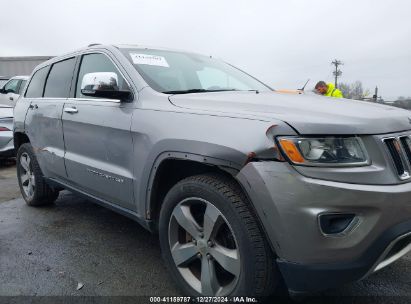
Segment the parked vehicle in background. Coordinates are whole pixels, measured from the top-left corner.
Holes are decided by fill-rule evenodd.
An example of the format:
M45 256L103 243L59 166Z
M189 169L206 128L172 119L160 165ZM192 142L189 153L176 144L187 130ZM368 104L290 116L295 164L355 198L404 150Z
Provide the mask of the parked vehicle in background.
M15 153L13 139L13 108L9 106L0 105L0 159L8 158L10 157L14 157Z
M0 92L0 105L9 105L14 107L15 104L21 93L25 87L28 79L29 79L29 76L17 76L13 77L9 80L1 87Z
M401 108L408 110L411 110L411 98L403 98L405 99L400 99L393 101L387 101L383 103L385 104Z
M216 296L237 295L260 296L272 293L282 278L290 291L299 293L324 289L362 278L388 265L411 250L411 119L409 111L360 101L340 100L312 94L277 93L251 76L220 60L197 54L133 46L111 46L95 45L45 62L36 68L25 91L15 106L14 142L17 152L17 175L23 197L29 206L52 204L62 188L69 189L135 220L151 231L158 232L164 261L185 295L205 295Z

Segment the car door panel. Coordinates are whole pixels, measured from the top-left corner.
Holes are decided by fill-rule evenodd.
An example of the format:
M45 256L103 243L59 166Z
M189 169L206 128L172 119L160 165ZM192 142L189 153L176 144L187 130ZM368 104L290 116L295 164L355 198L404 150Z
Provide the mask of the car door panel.
M42 98L45 91L46 83L49 81L51 65L38 69L33 75L23 98L24 103L30 103L27 112L25 122L25 129L35 153L41 169L45 177L65 179L66 173L64 163L64 145L62 124L61 119L62 109L70 88L70 84L66 82L62 97L50 98ZM69 75L65 78L71 78L74 70L74 64L72 64L68 70Z
M132 110L126 107L122 107L120 103L110 101L73 99L65 103L62 116L65 145L65 164L69 180L82 190L128 209L135 210L135 205L133 201L133 179L132 140L130 131Z
M61 114L65 99L55 100L57 99L32 99L26 116L26 131L29 137L38 161L43 173L46 177L59 178L66 178L66 173L64 163L64 150L63 131L61 119Z
M118 100L100 98L83 95L81 88L85 79L102 72L116 73L116 78L120 89L129 85L109 54L101 52L93 52L80 55L76 72L77 77L73 81L73 94L64 106L62 117L65 146L65 161L66 171L71 184L77 188L104 200L135 212L136 206L134 202L133 179L132 138L130 129L131 125L132 111L129 103L122 103Z

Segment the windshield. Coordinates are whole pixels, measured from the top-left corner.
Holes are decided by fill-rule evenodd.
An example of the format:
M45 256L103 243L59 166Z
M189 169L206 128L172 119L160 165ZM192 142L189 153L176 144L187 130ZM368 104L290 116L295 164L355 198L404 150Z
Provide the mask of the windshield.
M259 81L249 75L226 63L206 56L181 52L147 49L122 49L123 53L134 66L147 83L156 91L170 94L187 93L197 93L215 91L249 91L253 90L264 91L272 90Z

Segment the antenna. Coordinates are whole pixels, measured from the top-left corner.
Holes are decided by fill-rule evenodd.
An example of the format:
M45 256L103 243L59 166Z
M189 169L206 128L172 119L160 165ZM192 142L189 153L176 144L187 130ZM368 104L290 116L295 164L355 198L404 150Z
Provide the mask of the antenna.
M303 91L304 91L304 90L306 86L310 80L309 78L301 89L298 90Z

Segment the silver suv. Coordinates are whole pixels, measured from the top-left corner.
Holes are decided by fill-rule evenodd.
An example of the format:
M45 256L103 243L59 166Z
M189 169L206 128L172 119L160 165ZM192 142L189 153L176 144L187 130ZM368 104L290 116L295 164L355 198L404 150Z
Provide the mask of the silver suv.
M411 114L404 110L365 102L335 99L307 94L293 95L276 92L253 77L226 63L208 56L169 50L129 46L111 46L96 45L44 62L36 68L24 93L15 106L14 142L17 150L17 173L22 194L28 205L36 206L54 203L61 189L67 189L134 219L150 231L158 233L165 263L185 295L240 295L261 296L271 294L282 281L294 293L317 291L362 278L388 265L408 252L411 247Z

